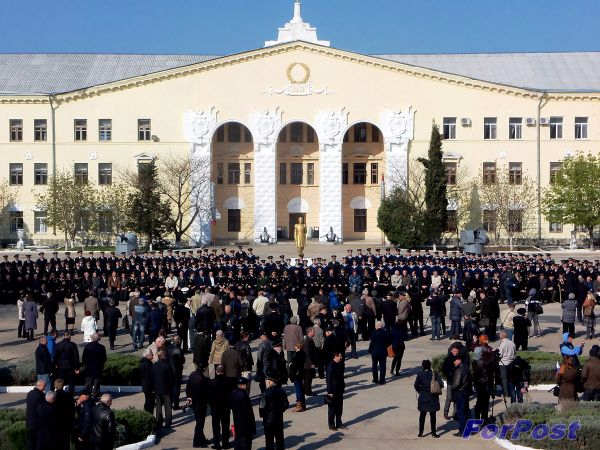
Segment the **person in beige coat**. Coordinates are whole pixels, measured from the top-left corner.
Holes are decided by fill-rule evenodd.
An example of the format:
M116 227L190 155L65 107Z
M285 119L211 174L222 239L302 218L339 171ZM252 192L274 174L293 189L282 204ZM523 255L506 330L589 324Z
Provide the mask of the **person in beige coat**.
M221 364L222 356L225 351L229 348L229 342L225 338L221 329L216 332L216 339L212 342L211 349L209 359L209 364L214 364L215 368Z
M174 300L171 296L169 292L166 292L164 298L163 296L162 302L166 309L167 330L167 334L171 332L171 324L173 320L174 308Z
M74 333L74 327L76 315L75 306L77 302L76 295L74 292L71 296L64 299L65 311L65 331L69 331L72 336Z

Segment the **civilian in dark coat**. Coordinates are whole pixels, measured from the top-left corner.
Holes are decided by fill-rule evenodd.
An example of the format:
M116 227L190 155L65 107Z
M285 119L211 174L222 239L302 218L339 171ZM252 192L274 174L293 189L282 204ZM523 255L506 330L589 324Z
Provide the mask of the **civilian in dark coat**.
M223 366L219 365L216 369L216 377L210 381L209 398L209 402L211 409L212 428L213 434L214 448L220 449L229 446L230 428L230 414L231 408L230 404L231 396L231 391L229 388L228 381L226 380Z
M177 304L175 308L173 317L176 325L177 330L177 334L180 338L182 343L182 348L184 352L188 352L188 337L189 323L191 315L190 313L190 309L185 306L185 301L181 300Z
M306 332L307 334L303 342L303 349L306 354L304 369L304 377L305 375L304 384L305 394L311 396L313 395L312 388L312 382L315 375L316 369L319 363L319 354L313 339L315 332L313 327L309 327Z
M53 294L49 292L47 297L40 309L44 316L44 335L48 335L48 325L51 325L51 330L56 330L56 315L59 309L58 301L51 295Z
M143 357L140 362L140 370L142 387L142 391L144 394L145 399L144 404L144 410L150 414L154 414L155 400L155 395L152 374L152 368L153 364L152 361L153 357L152 352L148 349L144 349Z
M97 399L100 387L100 380L104 365L106 362L106 349L100 342L100 336L96 332L92 337L92 341L85 346L82 355L82 362L84 367L85 379L85 388L91 392L92 399Z
M284 450L284 432L283 415L289 406L287 395L283 389L278 384L278 375L267 369L265 373L267 389L261 395L259 410L260 417L262 417L266 444L266 450Z
M375 325L375 330L372 335L369 346L369 354L371 355L372 363L372 367L373 383L385 384L386 361L387 355L387 347L391 344L390 334L383 328L383 324L379 321Z
M156 398L156 412L157 426L163 427L163 407L165 411L165 427L170 429L172 422L172 403L171 399L174 383L174 376L172 367L167 361L167 355L165 351L161 350L158 354L158 361L152 366L152 377Z
M385 323L385 327L388 331L391 330L392 325L396 322L396 317L398 314L398 309L396 301L395 301L392 293L388 293L385 301L381 305L381 314Z
M92 450L113 450L116 436L116 424L115 415L111 408L112 402L112 396L106 393L102 395L100 402L93 408L90 442Z
M524 350L528 350L528 335L529 327L531 327L532 323L530 319L525 316L527 312L526 308L519 308L517 311L517 315L513 317L513 321L514 331L513 338L517 351L520 349Z
M435 395L431 393L431 384L434 374L431 369L431 362L425 359L422 363L422 371L417 376L414 385L415 390L418 392L418 409L420 413L419 420L419 432L418 437L422 437L424 429L425 419L428 412L430 415L430 421L432 437L436 438L439 437L436 432L436 413L440 408L439 395ZM443 387L443 382L440 374L435 373L435 378L441 387Z
M201 331L194 336L193 355L193 361L196 366L208 367L210 355L211 347L210 332Z
M89 390L84 389L79 395L76 404L77 420L75 432L75 442L77 450L85 450L89 449L89 443L91 430L94 401L91 399Z
M269 308L273 311L266 315L264 319L264 330L267 334L270 340L274 341L282 337L283 330L285 326L283 317L278 311L278 303L270 303Z
M38 419L37 438L37 450L59 450L59 444L58 423L59 419L55 403L56 394L52 391L46 393L45 400L38 405L37 412Z
M330 399L328 403L328 424L330 430L344 429L348 428L342 423L343 405L343 398L345 387L343 357L341 353L335 352L332 360L327 367L326 372L327 395Z
M64 379L64 384L68 386L70 395L74 396L75 376L79 372L80 364L79 351L77 345L71 341L71 336L69 332L65 332L63 340L56 345L55 363L57 368L57 378Z
M45 380L45 388L47 393L51 388L51 382L50 378L51 374L55 372L55 366L52 361L50 353L47 347L47 339L44 335L39 339L39 344L35 352L36 370L37 378Z
M158 336L159 332L162 327L163 323L163 314L156 303L152 303L151 309L147 317L147 327L149 339L149 342L154 342Z
M231 393L231 406L235 431L234 450L250 450L252 446L252 441L253 437L256 433L256 424L252 405L246 389L250 380L244 378L240 378L237 383L237 388Z
M213 309L209 306L207 304L203 304L196 313L196 330L199 332L204 332L209 334L210 336L213 332L213 326L216 319L215 313Z
M167 346L166 350L167 354L167 360L171 366L174 379L173 389L171 398L173 405L173 409L178 410L180 409L179 402L182 380L183 368L185 364L185 357L182 349L181 348L181 339L178 335L173 338L173 343Z
M205 367L199 366L196 370L190 373L186 387L186 404L190 406L194 413L196 423L194 432L193 443L193 447L204 447L208 445L208 441L205 436L204 432L204 428L210 389L210 382L208 378L204 376Z
M107 332L111 350L114 350L114 343L116 339L117 331L120 319L122 318L122 314L120 309L115 306L115 301L111 299L109 302L108 306L104 311L104 319L105 325Z
M393 348L394 354L391 367L391 375L400 375L401 365L405 349L405 345L404 338L405 334L400 323L396 323L392 329L391 336L390 336L392 348Z
M61 450L70 450L70 436L74 425L75 409L75 404L72 391L68 393L63 390L64 382L62 379L57 379L54 384L56 397L55 405L57 416L59 419L57 423L57 430L58 448Z
M27 450L37 450L37 434L39 425L38 414L37 415L38 408L45 400L44 392L46 385L44 380L38 380L35 387L27 394L26 401L26 418L27 440Z

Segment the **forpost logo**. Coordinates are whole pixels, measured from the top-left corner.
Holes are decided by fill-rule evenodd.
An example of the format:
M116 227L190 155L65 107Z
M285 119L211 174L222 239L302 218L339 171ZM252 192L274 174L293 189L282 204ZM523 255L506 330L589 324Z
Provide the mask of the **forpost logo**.
M491 424L484 425L483 419L469 419L463 432L462 439L468 439L473 435L479 433L483 439L488 440L496 438L503 439L518 440L524 435L529 435L533 440L540 441L546 439L557 441L566 439L572 441L577 439L577 432L581 427L580 422L576 421L566 424L552 424L554 425L542 424L535 425L530 419L519 419L513 424L505 424L501 425Z

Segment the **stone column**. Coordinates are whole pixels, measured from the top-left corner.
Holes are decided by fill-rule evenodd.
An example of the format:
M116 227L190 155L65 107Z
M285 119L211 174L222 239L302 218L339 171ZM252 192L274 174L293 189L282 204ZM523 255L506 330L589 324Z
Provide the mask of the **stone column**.
M266 229L272 243L277 241L277 202L276 151L278 133L281 126L281 114L278 107L272 110L266 109L260 112L255 112L250 119L254 145L254 221L255 225L254 232L254 241L260 244L262 235Z
M408 158L409 143L414 138L414 117L415 111L409 106L403 113L400 109L389 109L384 111L381 116L382 132L384 140L385 158L385 190L387 195L398 187L406 187L409 181L408 176L408 168L409 163Z
M214 108L202 111L189 110L184 116L184 134L186 139L190 144L190 157L194 161L199 161L199 168L192 180L193 192L190 200L196 203L195 207L198 212L189 231L191 245L203 246L212 244L212 222L216 213L216 206L214 202L214 188L211 177L211 151L212 137L216 129L217 119L217 113Z
M317 116L316 120L319 143L320 191L320 215L319 242L327 242L327 235L331 229L336 236L336 242L343 243L343 219L342 196L342 153L343 137L348 121L348 113L343 109L335 110L321 111Z

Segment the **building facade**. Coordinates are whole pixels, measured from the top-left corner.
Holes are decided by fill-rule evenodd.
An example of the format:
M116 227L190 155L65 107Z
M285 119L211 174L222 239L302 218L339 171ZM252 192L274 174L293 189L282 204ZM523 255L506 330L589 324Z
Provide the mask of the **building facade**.
M321 240L381 239L376 213L383 194L404 183L411 164L427 151L433 121L441 127L449 183L456 182L456 173L487 176L492 181L504 166L516 182L525 174L545 189L564 157L579 152L600 152L600 53L479 54L469 55L365 55L329 47L329 42L317 40L316 30L302 20L299 1L295 3L294 18L279 30L279 38L260 49L227 56L197 55L0 55L0 166L17 193L16 201L7 207L9 219L1 238L16 241L16 229L24 228L29 241L45 243L62 241L44 223L45 212L36 207L36 194L43 193L54 170L72 170L78 180L105 186L118 179L119 168L135 168L137 164L167 154L190 154L207 161L205 169L211 184L210 208L199 215L187 238L199 245L212 241L261 242L293 238L293 225L299 216L305 217L310 237ZM569 241L574 225L549 223L542 217L541 227L525 231L549 241ZM487 227L495 226L488 210L483 217ZM451 211L461 206L451 202Z

